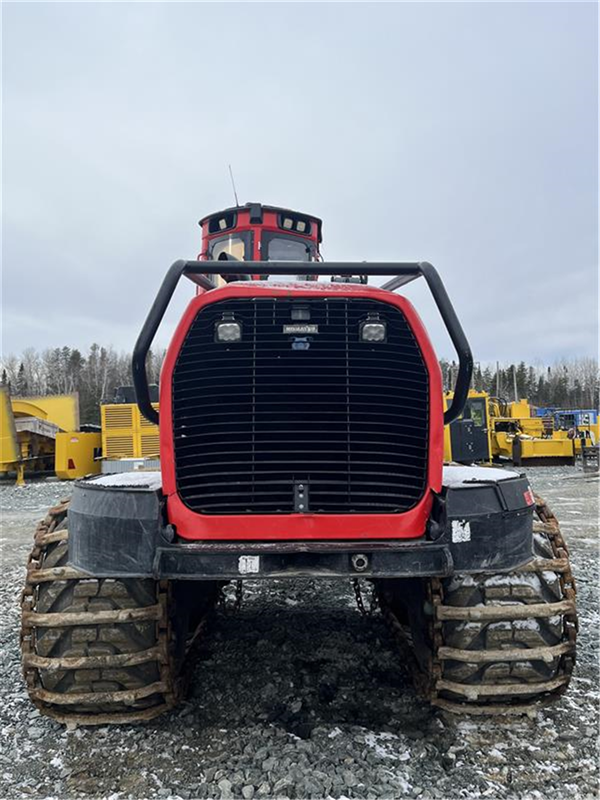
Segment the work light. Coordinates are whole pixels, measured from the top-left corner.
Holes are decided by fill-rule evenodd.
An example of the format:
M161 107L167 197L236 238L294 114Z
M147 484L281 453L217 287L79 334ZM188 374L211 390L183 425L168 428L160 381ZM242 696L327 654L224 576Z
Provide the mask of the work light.
M241 341L242 335L241 324L236 321L232 313L224 313L222 319L216 323L215 330L216 336L216 340L220 342L225 342L229 343Z
M366 320L361 323L360 328L360 339L365 342L377 343L386 341L386 323L380 320L377 315L369 315Z

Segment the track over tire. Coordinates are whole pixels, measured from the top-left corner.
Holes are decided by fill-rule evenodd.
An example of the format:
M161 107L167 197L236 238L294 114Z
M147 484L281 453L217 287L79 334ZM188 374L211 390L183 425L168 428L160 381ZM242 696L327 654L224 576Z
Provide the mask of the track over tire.
M435 579L421 582L420 595L426 614L407 614L399 605L400 589L390 581L380 589L380 600L384 613L398 635L406 640L406 620L413 622L411 639L418 666L417 685L435 705L450 711L478 714L525 713L560 696L567 689L574 666L577 623L575 600L575 584L571 574L567 550L556 519L543 501L536 497L536 510L539 521L534 522L534 560L521 568L509 573L467 575L462 573L445 580Z
M167 711L177 703L185 689L181 673L185 648L181 642L181 628L173 624L176 618L172 585L150 579L90 578L67 566L67 500L49 511L36 530L34 546L29 560L26 583L22 598L22 622L21 637L24 674L30 698L41 712L63 723L80 724L134 723L149 720Z

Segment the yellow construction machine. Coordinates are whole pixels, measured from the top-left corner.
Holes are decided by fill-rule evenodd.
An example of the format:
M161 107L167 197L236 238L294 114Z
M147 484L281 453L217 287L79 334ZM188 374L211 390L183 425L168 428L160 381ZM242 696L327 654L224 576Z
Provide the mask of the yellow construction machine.
M489 397L490 418L492 429L492 455L494 459L509 459L516 465L542 465L575 464L575 444L573 439L566 436L557 435L552 418L531 415L531 407L525 398L510 403L497 398Z
M444 460L448 462L465 463L490 463L492 459L492 432L490 418L489 393L473 390L469 390L468 396L463 413L453 422L444 427ZM454 392L445 392L444 397L444 410L449 407L454 396Z
M11 397L7 387L1 386L0 391L0 475L15 473L18 486L23 484L27 473L54 472L59 479L74 479L100 472L98 459L100 454L101 438L99 431L79 430L78 394L55 395L28 397Z
M11 406L10 396L8 390L5 386L0 386L0 476L10 471L16 471L16 466L20 460L21 452L18 439L14 417Z
M553 412L552 417L554 424L554 437L573 440L576 454L581 455L583 449L596 446L600 441L600 418L597 409L584 409L568 410L558 409Z
M581 446L598 441L597 422L590 422L587 431L578 426L579 435L573 435L574 427L557 429L554 416L534 416L530 405L526 399L510 402L491 396L486 392L470 390L463 414L444 429L444 457L446 462L471 463L488 463L492 461L510 460L515 465L540 465L573 464L577 453L581 453ZM448 407L453 396L451 391L444 395L444 408Z
M156 469L159 456L159 427L151 423L141 414L135 401L133 387L124 386L117 389L113 402L101 404L101 421L103 462L102 471L106 473L142 468L150 466ZM152 407L158 411L158 387L150 386L153 397Z

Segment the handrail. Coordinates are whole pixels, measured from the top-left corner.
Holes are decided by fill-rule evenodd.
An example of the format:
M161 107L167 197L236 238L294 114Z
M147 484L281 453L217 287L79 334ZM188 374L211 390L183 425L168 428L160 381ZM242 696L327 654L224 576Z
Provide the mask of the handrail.
M151 405L146 368L146 359L155 335L181 277L185 276L207 289L213 289L216 285L206 276L213 275L289 275L295 270L306 269L306 262L274 261L260 262L192 261L178 260L172 264L166 275L145 321L134 348L132 360L132 371L137 403L141 413L153 424L159 424L159 414ZM473 358L468 342L438 272L429 262L372 263L360 262L310 262L310 270L312 275L373 276L394 276L392 280L383 285L382 289L391 291L422 276L427 283L458 356L459 368L452 403L444 414L444 423L448 424L460 416L464 409L472 376Z

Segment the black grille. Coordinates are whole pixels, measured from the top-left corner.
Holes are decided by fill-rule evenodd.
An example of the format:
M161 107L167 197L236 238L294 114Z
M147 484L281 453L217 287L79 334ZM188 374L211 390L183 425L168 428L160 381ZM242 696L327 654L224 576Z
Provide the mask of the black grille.
M195 512L219 514L294 513L298 484L307 484L310 513L389 513L406 511L418 502L426 488L428 445L428 375L421 351L399 308L374 300L330 297L317 299L258 298L221 301L204 307L198 314L185 339L173 372L173 428L177 488L182 501ZM359 326L373 312L387 323L387 341L375 344L359 341ZM215 341L215 325L228 311L242 324L242 342L226 344ZM284 325L318 325L318 334L284 334ZM310 309L310 321L296 323L291 317L295 305Z

